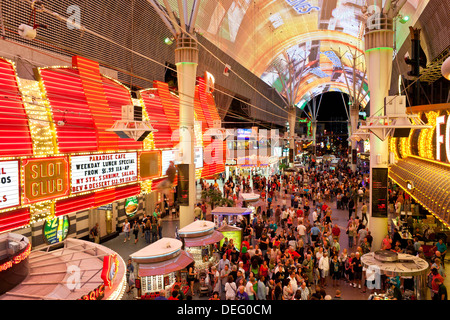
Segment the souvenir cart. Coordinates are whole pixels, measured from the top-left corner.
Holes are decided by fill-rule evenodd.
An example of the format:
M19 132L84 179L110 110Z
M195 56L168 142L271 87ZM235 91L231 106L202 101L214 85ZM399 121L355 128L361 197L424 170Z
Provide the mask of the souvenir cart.
M224 225L237 225L240 220L244 218L251 219L252 210L251 208L237 207L216 207L211 213L213 217L214 223L216 228L220 228ZM251 221L249 219L248 223Z
M217 263L217 258L214 254L215 248L214 244L216 244L224 238L223 234L215 230L215 225L213 222L204 220L197 220L192 223L178 230L178 234L181 240L184 244L184 250L191 254L195 262L195 267L198 269L207 269L209 265L213 265Z
M186 282L186 273L181 271L194 261L191 255L183 250L181 241L173 238L163 238L130 255L132 261L136 263L138 272L136 281L136 285L141 299L155 299L163 289L168 297L174 285L179 284L181 289L186 293L189 289Z

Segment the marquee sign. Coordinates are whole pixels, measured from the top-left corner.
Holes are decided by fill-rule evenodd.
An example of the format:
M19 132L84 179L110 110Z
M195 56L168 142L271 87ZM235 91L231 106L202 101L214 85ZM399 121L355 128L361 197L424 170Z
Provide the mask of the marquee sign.
M409 156L416 156L420 158L437 161L445 163L450 163L450 116L448 115L449 109L445 108L435 110L425 111L421 114L419 111L420 116L427 124L433 127L429 129L413 130L410 131L409 137L401 138L391 138L391 151L395 152L396 156L400 158L405 158ZM415 108L420 109L424 108L420 106Z
M109 187L138 180L137 169L137 153L116 153L112 154L104 154L81 156L71 156L71 189L72 193L78 193L103 188Z
M139 175L140 179L148 179L155 178L161 176L161 151L156 150L141 152L139 156L140 162L139 161L140 166Z
M53 158L25 159L22 162L24 181L24 187L23 201L25 204L34 203L40 201L52 199L68 195L69 191L67 166L68 167L67 161L65 157L57 157Z
M450 117L447 115L442 115L436 118L436 129L435 127L436 135L436 160L450 162Z
M0 164L0 209L2 209L14 206L20 205L20 195L19 188L20 190L19 173L19 161L2 161Z
M174 150L163 150L162 153L162 158L161 163L162 161L161 173L162 175L166 175L167 169L168 169L170 165L170 161L173 161L175 165L177 163L176 158L176 154L177 150L173 149Z

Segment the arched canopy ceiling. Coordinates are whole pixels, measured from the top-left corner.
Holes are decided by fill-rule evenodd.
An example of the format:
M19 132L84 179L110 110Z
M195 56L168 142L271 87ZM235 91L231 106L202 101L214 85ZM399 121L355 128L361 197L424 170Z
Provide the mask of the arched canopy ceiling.
M157 3L162 7L170 7L175 16L179 17L178 4L183 3L187 8L187 13L198 4L198 13L195 19L195 30L253 73L275 88L284 96L288 94L282 84L291 83L299 86L290 104L296 104L300 107L315 96L327 91L340 91L351 95L358 93L363 98L360 105L364 106L368 103L367 83L365 76L364 45L363 41L364 35L365 20L361 10L365 6L385 6L387 0L229 0L148 0ZM407 24L398 24L397 41L398 49L409 34L408 26L415 23L429 0L398 0L406 2L399 13L411 17ZM353 67L355 67L355 84L353 84ZM190 20L188 16L184 14L184 21ZM353 60L351 56L356 56L358 60ZM345 80L344 69L347 76ZM288 68L289 63L293 64Z

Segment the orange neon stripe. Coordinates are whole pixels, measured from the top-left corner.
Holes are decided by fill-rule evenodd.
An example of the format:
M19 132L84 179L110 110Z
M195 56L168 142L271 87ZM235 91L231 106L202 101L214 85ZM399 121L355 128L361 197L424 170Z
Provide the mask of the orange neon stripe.
M89 108L91 111L97 129L98 143L98 151L114 150L118 150L118 136L113 132L105 131L108 129L114 124L102 84L102 80L99 68L99 64L95 62L79 56L74 56L72 60L74 66L78 67L81 79L81 82Z

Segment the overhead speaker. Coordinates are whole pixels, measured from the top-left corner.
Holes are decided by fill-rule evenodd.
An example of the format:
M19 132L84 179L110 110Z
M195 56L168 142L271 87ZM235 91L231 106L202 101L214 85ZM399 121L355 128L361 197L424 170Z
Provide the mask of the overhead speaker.
M406 118L399 118L394 121L394 123L392 137L398 138L405 137L409 137L409 136L411 129L411 122Z
M398 128L393 130L393 134L392 136L396 138L409 137L411 129L412 128Z

